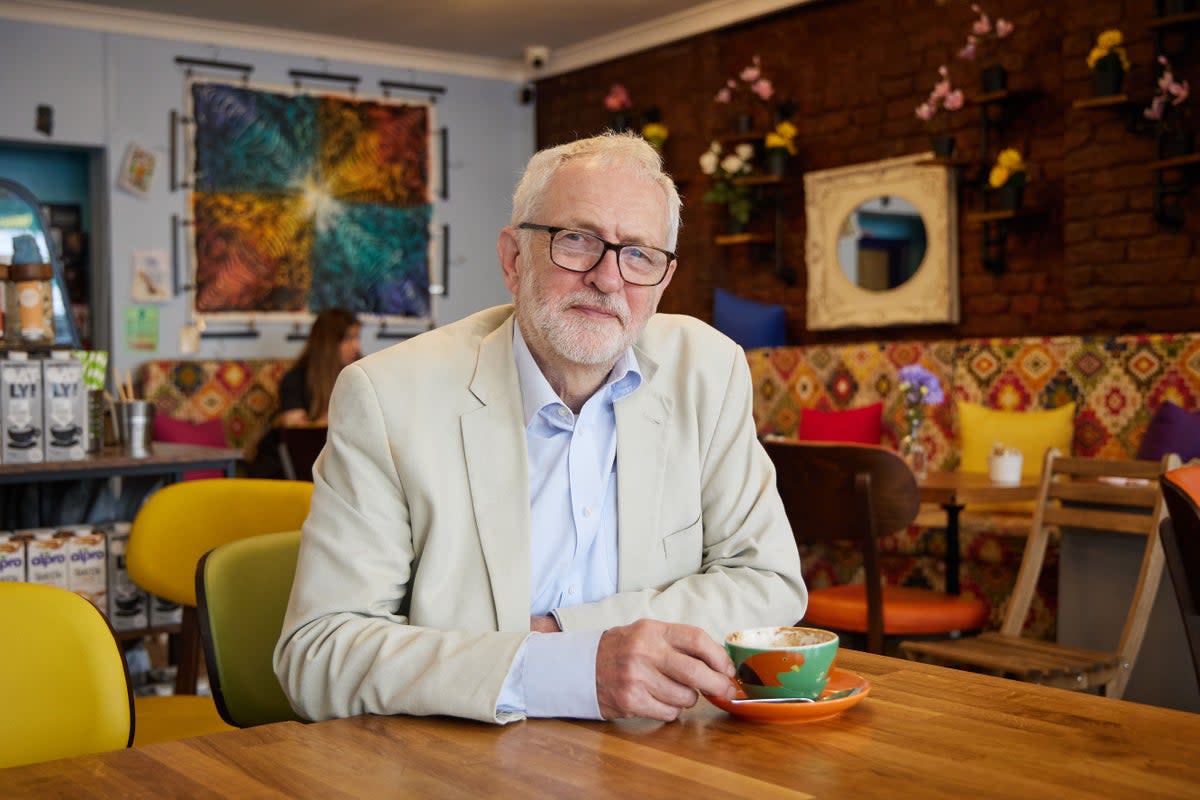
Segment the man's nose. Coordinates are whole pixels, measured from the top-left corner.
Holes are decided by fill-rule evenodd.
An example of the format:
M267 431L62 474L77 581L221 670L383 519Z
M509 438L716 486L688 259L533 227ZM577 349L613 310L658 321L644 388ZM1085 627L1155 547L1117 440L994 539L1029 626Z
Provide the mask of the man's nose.
M607 294L616 292L623 287L624 281L620 273L617 257L617 252L613 250L606 250L598 264L590 271L585 276L593 287Z

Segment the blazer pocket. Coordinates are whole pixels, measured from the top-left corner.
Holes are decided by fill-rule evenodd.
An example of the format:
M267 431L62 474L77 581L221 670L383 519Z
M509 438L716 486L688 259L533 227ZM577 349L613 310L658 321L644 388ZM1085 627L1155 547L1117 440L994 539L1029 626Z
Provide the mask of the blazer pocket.
M670 580L697 573L700 569L703 559L703 547L702 534L703 530L702 517L698 517L693 523L684 528L669 534L663 538L665 568Z

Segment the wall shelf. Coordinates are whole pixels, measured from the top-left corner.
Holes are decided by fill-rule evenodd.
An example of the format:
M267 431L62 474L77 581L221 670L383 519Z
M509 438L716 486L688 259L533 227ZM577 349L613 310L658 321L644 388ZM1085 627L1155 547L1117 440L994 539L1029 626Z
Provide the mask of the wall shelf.
M774 235L763 233L739 233L735 234L718 235L714 239L714 243L719 246L734 246L748 244L772 244L776 241Z
M1196 165L1200 165L1200 153L1193 153L1187 155L1179 156L1157 160L1150 163L1149 167L1156 170L1171 169L1176 169Z
M1194 11L1185 13L1163 16L1155 18L1147 22L1147 27L1153 29L1169 29L1186 27L1200 23L1200 11Z
M970 212L965 215L966 224L975 225L994 222L1014 220L1020 218L1033 216L1034 212L1023 208L1021 209L993 210L978 212Z

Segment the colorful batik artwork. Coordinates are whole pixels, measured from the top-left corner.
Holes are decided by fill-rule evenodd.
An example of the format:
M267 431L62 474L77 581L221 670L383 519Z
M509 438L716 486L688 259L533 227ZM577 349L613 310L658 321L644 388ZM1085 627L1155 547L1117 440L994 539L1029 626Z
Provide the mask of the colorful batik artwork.
M191 85L194 125L195 176L192 197L196 279L195 308L201 314L315 311L337 305L365 314L424 319L429 317L429 231L432 213L429 189L429 106L315 95L294 95L198 80Z

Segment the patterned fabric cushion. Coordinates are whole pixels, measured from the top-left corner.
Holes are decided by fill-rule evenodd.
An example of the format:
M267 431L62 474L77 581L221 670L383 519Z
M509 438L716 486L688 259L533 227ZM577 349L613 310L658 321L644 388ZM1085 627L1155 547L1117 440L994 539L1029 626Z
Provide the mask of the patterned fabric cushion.
M839 411L883 402L882 444L895 448L904 433L904 408L897 388L899 368L919 362L940 380L949 397L956 344L951 341L909 342L769 348L752 350L747 353L755 389L754 416L759 435L773 434L797 437L801 409ZM951 469L956 462L953 447L951 403L944 403L933 408L924 427L931 463L935 469Z
M221 419L228 444L250 453L265 433L278 403L277 388L280 379L293 362L289 359L247 359L243 360L160 360L144 362L138 369L136 380L139 395L155 404L158 414L193 423Z

